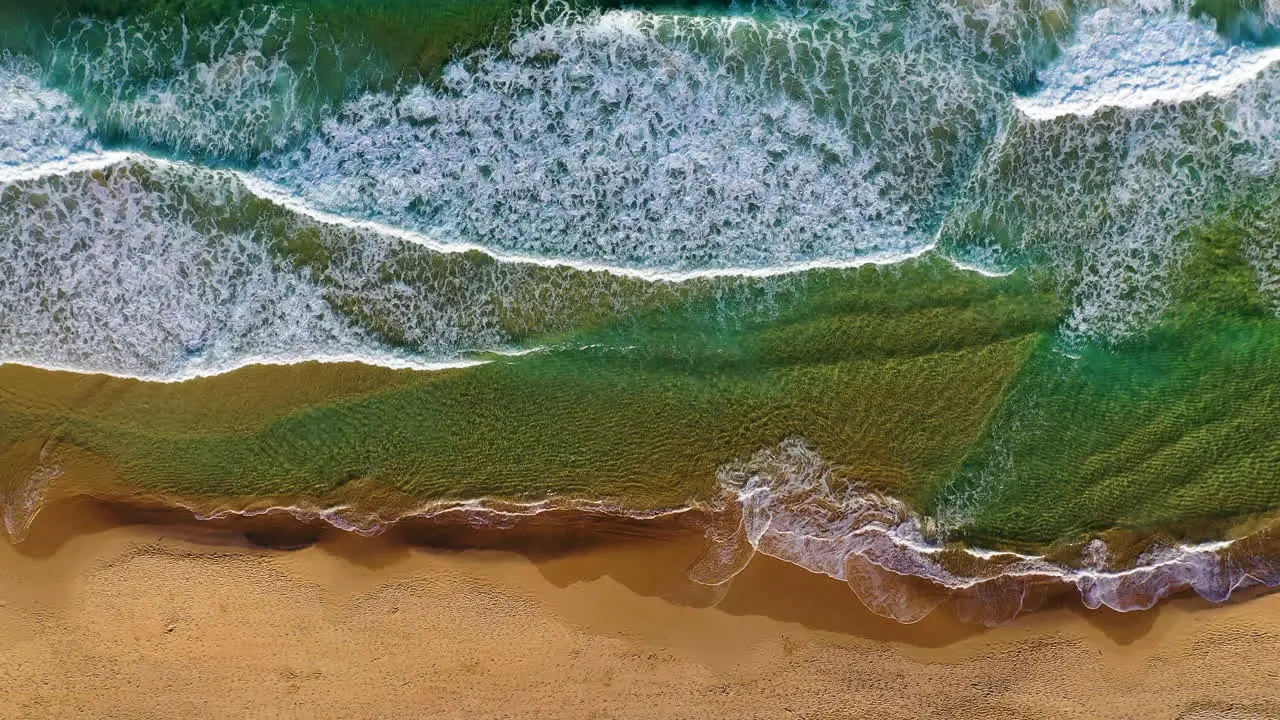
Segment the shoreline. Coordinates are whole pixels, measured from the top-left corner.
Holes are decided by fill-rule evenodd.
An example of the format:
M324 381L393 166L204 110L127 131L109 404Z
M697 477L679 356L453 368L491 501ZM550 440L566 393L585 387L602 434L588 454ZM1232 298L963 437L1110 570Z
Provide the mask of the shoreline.
M1147 537L1145 551L1127 550L1134 565L1103 570L1108 545L1100 540L1054 548L1055 552L1036 556L952 545L918 545L899 528L871 521L838 538L810 538L807 543L846 550L836 566L805 554L789 557L800 545L777 545L779 531L747 545L743 533L754 534L748 522L722 510L696 505L662 511L632 513L598 504L446 502L431 505L430 512L408 512L364 528L344 521L337 512L314 507L272 505L205 513L193 506L158 497L137 497L126 500L80 495L52 496L36 508L36 513L52 516L26 526L26 535L9 543L23 554L46 555L81 531L63 517L83 512L100 524L124 527L161 526L180 537L213 544L281 550L304 549L345 534L388 545L461 551L501 551L534 556L549 547L562 551L603 546L641 538L686 548L680 574L687 591L703 599L723 596L752 565L779 563L807 575L834 581L864 612L906 627L940 616L972 628L1009 626L1045 607L1076 606L1088 612L1142 613L1164 603L1195 596L1214 606L1269 593L1280 583L1280 563L1265 549L1278 541L1275 529L1265 525L1238 539L1167 548ZM1081 558L1101 555L1103 560L1076 567L1055 558L1078 546ZM725 519L742 524L726 536Z
M1045 608L1000 628L974 627L937 613L912 626L873 616L841 583L770 558L758 558L718 596L690 586L682 571L700 550L700 538L686 528L631 524L491 533L492 543L480 550L485 528L402 528L404 535L369 538L323 528L296 536L301 526L254 524L256 540L228 523L182 521L179 514L80 501L58 503L21 546L1 544L0 619L8 629L0 673L11 693L0 717L211 717L239 713L252 717L635 717L923 717L1255 718L1280 715L1280 684L1266 659L1280 649L1280 594L1212 606L1197 598L1176 598L1146 612L1085 611L1077 602L1050 601Z

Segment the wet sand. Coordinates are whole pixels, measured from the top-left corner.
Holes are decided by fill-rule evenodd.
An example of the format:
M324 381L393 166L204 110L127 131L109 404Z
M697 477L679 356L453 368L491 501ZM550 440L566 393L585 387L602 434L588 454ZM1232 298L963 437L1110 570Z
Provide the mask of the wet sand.
M1125 615L1087 610L1064 601L994 630L962 625L942 611L907 627L866 612L845 585L760 556L723 593L691 584L683 573L701 550L701 537L678 520L650 524L584 521L557 529L526 525L500 532L424 524L372 539L293 523L194 523L165 512L147 513L78 500L45 508L22 545L0 544L1 718L202 718L225 717L352 718L523 717L572 718L1050 718L1280 718L1280 593L1213 607L1193 598L1167 601L1153 611Z

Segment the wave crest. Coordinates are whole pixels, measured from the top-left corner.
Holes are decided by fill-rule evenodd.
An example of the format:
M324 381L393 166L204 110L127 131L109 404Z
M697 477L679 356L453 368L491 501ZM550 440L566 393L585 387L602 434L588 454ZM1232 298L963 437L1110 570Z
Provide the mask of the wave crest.
M668 270L772 265L909 252L929 244L947 194L962 182L986 138L992 135L1008 94L984 80L983 70L950 49L885 50L876 31L835 21L678 16L622 11L580 16L554 4L538 26L515 35L504 53L483 53L451 64L444 73L442 90L420 85L401 95L369 94L353 101L303 148L267 163L266 175L318 207L346 215L371 218L514 253Z

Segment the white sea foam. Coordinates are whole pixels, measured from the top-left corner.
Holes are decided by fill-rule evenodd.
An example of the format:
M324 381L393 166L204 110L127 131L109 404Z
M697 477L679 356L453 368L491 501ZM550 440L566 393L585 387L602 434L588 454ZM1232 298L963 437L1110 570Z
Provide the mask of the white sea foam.
M61 365L31 360L25 357L12 357L0 356L0 365L9 364L56 372L87 373L125 379L136 379L159 383L177 383L214 376L253 366L281 366L308 363L333 364L354 363L400 370L412 370L430 372L475 367L493 362L487 359L463 359L444 361L428 361L407 354L390 351L373 350L357 353L337 354L329 353L262 355L238 356L222 364L179 368L162 375L142 375L134 373L99 369L87 369L81 365ZM484 351L502 355L501 351Z
M674 271L839 264L911 253L929 242L955 188L962 183L1008 102L1008 91L1052 42L1041 28L1068 22L1068 5L1057 0L914 3L839 0L803 10L771 8L775 15L724 17L621 11L579 16L556 0L538 3L502 52L484 52L448 66L443 91L423 85L395 95L374 93L353 99L302 152L274 158L272 177L321 209L420 230L458 244L476 244L518 256L578 260L620 267ZM44 76L74 91L95 124L114 137L188 154L252 159L294 143L342 92L329 77L351 76L346 91L366 83L368 62L342 73L341 58L370 50L358 38L339 50L305 14L251 7L216 24L193 26L160 18L76 21L42 58Z
M290 192L252 173L210 170L140 154L98 150L68 95L39 87L37 66L11 61L2 97L23 110L27 128L62 128L70 137L52 136L39 152L25 151L0 168L0 190L6 196L0 275L12 300L4 303L0 359L51 369L88 371L155 380L180 380L228 371L250 364L354 359L380 365L429 369L472 364L471 353L500 351L511 345L510 331L555 331L573 327L575 308L559 299L589 292L620 314L631 300L672 291L680 283L729 277L764 278L816 269L896 262L928 252L928 244L902 252L866 253L851 260L821 258L785 264L668 271L497 251L469 242L442 242L426 234L384 224L349 219L312 208ZM245 201L254 194L288 210L287 232L312 232L332 252L323 269L296 266L271 254L263 228L236 219ZM332 310L334 301L378 318L379 331L392 331L396 349ZM443 265L422 257L409 263L408 244L453 258ZM478 251L500 262L476 262L459 256ZM618 292L619 279L643 281ZM556 291L564 282L574 285L570 294Z
M7 184L25 181L55 178L101 170L140 157L132 153L117 151L91 151L70 154L59 159L31 164L18 164L0 168L0 184Z
M844 263L824 261L795 266L707 270L671 273L498 255L499 263L475 260L479 248L440 243L419 233L338 217L288 202L278 217L245 221L245 202L252 197L276 198L251 176L128 153L105 153L5 170L0 178L0 281L0 362L172 382L226 372L251 364L357 361L381 366L430 370L474 365L478 353L510 352L513 333L569 330L583 311L584 295L615 314L656 295L679 296L699 289L685 284L736 276L746 283L812 269L901 261L928 252L928 246L906 257L872 257ZM301 266L268 250L271 233L306 234L327 250L323 268ZM333 311L334 302L378 318L380 331L394 330L395 348Z
M1031 95L1014 101L1019 110L1035 120L1047 120L1063 115L1090 115L1105 107L1134 108L1159 103L1179 103L1205 95L1226 96L1280 59L1280 48L1250 46L1233 43L1217 35L1211 19L1193 20L1185 14L1136 12L1132 10L1106 7L1087 13L1076 25L1075 41L1066 48L1060 59L1038 75L1042 85Z
M235 181L220 173L206 173L201 183L192 184L179 168L152 162L157 175L136 172L146 161L123 152L102 152L91 138L89 124L67 94L40 87L37 67L10 58L0 69L0 250L0 361L162 380L180 379L230 370L251 362L287 362L344 357L380 364L422 366L422 361L385 348L335 315L315 285L281 270L247 233L219 233L214 218L200 217L182 192L216 205L235 198Z
M1260 62L1271 50L1238 48L1216 38L1211 28L1183 18L1111 8L1086 16L1075 41L1058 65L1046 70L1047 86L1038 95L1018 101L1027 112L1016 115L987 153L942 231L942 245L962 258L979 258L992 267L1006 269L1022 264L1049 266L1073 301L1061 330L1067 348L1091 341L1117 342L1142 333L1159 321L1173 299L1172 282L1189 248L1192 231L1228 199L1275 170L1280 153L1275 95L1280 85L1280 67ZM1140 95L1107 90L1147 82L1162 102L1129 102ZM1146 42L1165 50L1152 69L1138 61ZM1086 113L1086 104L1123 105L1114 111ZM1073 83L1086 83L1085 78L1096 78L1096 93L1084 86L1077 95ZM1172 87L1170 79L1188 67L1185 86ZM1117 35L1133 36L1117 45ZM1249 251L1261 259L1263 248Z
M38 68L28 60L0 54L0 174L15 168L66 159L78 154L97 150L97 146L79 108L65 93L43 87L38 78Z
M448 66L444 92L420 86L398 96L371 94L353 100L304 151L273 159L261 181L275 181L276 200L292 194L314 208L423 231L414 237L447 251L483 247L510 262L571 262L576 269L630 271L643 279L675 281L720 275L767 275L868 262L891 262L927 250L951 190L963 180L1000 114L1008 93L999 87L1009 66L1026 67L1038 17L1066 12L1051 2L992 2L904 7L891 3L839 2L791 17L700 17L632 12L575 15L560 2L541 3L503 53L483 53ZM75 87L93 122L133 140L187 152L235 157L283 146L310 126L304 95L318 93L314 72L285 62L292 44L321 48L309 22L268 9L251 9L204 29L148 22L81 20L54 48L42 73ZM1002 54L1018 57L980 64L976 56ZM868 20L879 13L893 22Z
M649 520L686 514L696 510L692 505L641 511L632 510L604 501L564 499L555 498L522 502L482 497L465 500L446 500L434 501L408 508L371 508L348 502L312 502L301 500L284 505L252 500L242 507L209 510L179 499L162 498L166 501L189 510L198 520L216 520L231 517L257 517L266 515L285 514L305 522L320 521L342 530L368 536L379 535L398 523L408 520L456 517L468 518L477 525L500 526L507 522L553 512L574 512L641 520Z
M333 38L318 36L306 16L269 7L256 7L193 29L180 20L170 23L124 17L109 21L87 17L77 19L56 38L45 60L43 71L74 91L87 108L90 122L135 142L161 145L170 150L249 160L265 150L278 148L311 128L316 115L325 109L317 78L318 64L329 63L328 71L349 75L353 84L372 63L344 71L340 64L342 53L332 52ZM290 58L306 58L303 64L292 63Z
M1078 565L1068 566L1034 555L946 546L938 541L931 521L914 515L900 502L842 476L839 470L801 441L793 439L721 468L718 476L726 499L721 524L711 526L708 551L691 572L693 579L706 584L723 584L743 569L757 551L846 582L873 612L904 622L917 622L945 602L951 602L964 619L989 624L1005 623L1024 609L1037 588L1074 586L1087 607L1128 611L1148 608L1171 593L1189 589L1214 602L1225 601L1237 588L1260 584L1280 584L1280 564L1247 552L1249 540L1157 547L1142 554L1130 567L1108 567L1106 544L1096 539L1085 546Z
M246 358L308 358L348 352L375 358L384 354L376 342L335 314L318 286L283 269L249 232L219 232L217 218L201 217L196 201L218 205L235 195L230 179L211 172L198 187L184 182L172 170L123 165L103 175L74 173L0 187L0 353L5 359L157 379L220 372L241 365Z
M347 227L311 224L309 219L282 212L277 218L247 218L245 202L252 197L235 174L133 155L112 154L73 163L61 162L10 171L0 185L0 362L172 382L226 372L252 364L291 364L301 362L354 362L426 371L483 364L473 353L506 351L511 343L500 316L503 303L524 301L541 279L544 290L556 287L557 277L529 277L523 269L458 256L451 267L428 263L429 273L410 262L403 272L396 264L413 260L394 239L353 234ZM322 271L298 265L270 251L271 232L307 233L319 243L329 242L330 257ZM334 311L334 301L373 315L385 315L379 329L397 329L395 347ZM554 327L558 317L555 293L549 293L542 316L532 304L527 310L545 327ZM609 292L608 278L598 278L599 293Z
M722 78L698 56L666 47L650 36L634 14L609 13L601 22L549 24L511 44L515 60L492 58L473 70L459 63L446 72L447 94L420 87L400 98L372 94L351 103L337 120L326 122L323 137L282 162L273 179L290 186L311 203L348 215L376 217L524 255L595 260L614 265L684 270L702 266L795 264L809 260L815 247L845 259L865 254L895 254L915 248L907 217L881 199L872 159L797 104ZM556 58L545 68L534 61L547 54Z
M567 269L585 273L602 273L649 282L680 283L695 280L723 278L768 278L825 269L846 269L872 265L890 265L921 257L936 249L936 239L902 251L868 253L852 259L819 259L759 266L733 266L678 270L637 267L564 257L508 252L478 243L442 240L431 234L373 220L355 219L317 208L295 194L254 174L236 173L248 189L256 195L269 200L299 215L330 225L415 244L441 254L481 253L504 264ZM975 266L964 265L963 269L994 276L1008 273L994 272Z
M984 81L980 69L946 53L875 51L873 32L843 25L739 18L694 18L619 11L582 17L562 10L513 38L505 55L483 54L454 63L445 70L443 91L420 85L399 96L372 94L355 99L304 148L268 163L265 175L309 204L348 217L372 218L524 259L537 257L670 275L696 272L841 264L916 253L929 244L949 187L959 182L995 123L1003 93Z

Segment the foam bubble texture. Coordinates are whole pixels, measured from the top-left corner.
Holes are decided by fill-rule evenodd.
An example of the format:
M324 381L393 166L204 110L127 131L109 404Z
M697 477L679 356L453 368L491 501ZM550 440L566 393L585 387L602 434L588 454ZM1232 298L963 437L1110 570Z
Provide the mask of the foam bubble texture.
M443 90L420 86L401 94L371 94L355 99L301 152L272 157L270 176L322 208L517 253L662 269L769 267L815 261L844 262L909 253L929 244L955 189L963 183L1008 102L1008 87L1023 81L1070 14L1061 2L1000 0L955 4L838 1L812 8L738 17L687 16L631 12L578 15L559 2L538 3L504 50L480 53L449 66ZM336 95L331 76L344 77L347 91L360 86L377 64L344 69L341 60L362 48L335 48L303 15L252 7L217 24L195 27L154 20L76 20L44 59L46 79L71 90L104 136L196 156L250 160L286 147L306 135Z
M1274 168L1280 147L1274 134L1277 107L1274 101L1280 70L1270 66L1219 99L1212 94L1142 107L1096 109L1094 114L1023 115L1013 122L981 163L964 198L958 202L943 231L943 244L958 255L998 266L1046 265L1059 277L1073 304L1062 330L1068 345L1089 341L1118 342L1140 334L1157 322L1172 300L1171 282L1189 246L1190 230L1220 204ZM1168 20L1134 12L1125 16L1129 24L1153 23L1156 38L1166 31ZM1104 74L1109 66L1106 53L1083 53L1072 72L1085 73L1086 60L1101 63L1095 70ZM1087 23L1076 42L1091 47L1103 40L1087 36ZM1188 26L1203 34L1211 30L1180 20L1173 27ZM1136 28L1127 34L1137 39L1145 34ZM1121 17L1120 10L1110 10L1107 18Z
M1181 14L1146 14L1123 9L1102 8L1085 15L1076 25L1077 41L1067 47L1061 59L1039 74L1041 85L1032 96L1017 99L1017 108L1029 117L1042 120L1069 114L1089 115L1104 107L1144 107L1158 102L1175 103L1207 94L1225 95L1256 76L1263 69L1280 58L1280 50L1234 44L1217 35L1210 19L1195 20Z
M733 299L742 312L772 312L770 290L793 285L788 279L729 278L678 283L650 282L606 273L496 261L480 253L440 253L410 241L367 230L317 221L252 195L237 172L211 170L134 155L94 169L52 173L0 184L0 360L162 379L221 372L251 361L288 362L314 358L357 359L376 364L424 366L462 362L474 352L503 351L514 343L622 317L643 309L698 298Z
M445 359L472 351L495 350L532 336L571 330L581 325L624 316L641 308L677 301L735 284L734 279L677 283L649 282L602 272L582 272L569 268L494 261L478 253L438 253L406 240L382 236L370 231L320 224L294 216L285 216L272 235L285 239L281 250L301 256L321 253L324 259L305 268L333 305L400 346L428 356ZM293 245L289 238L305 237L306 245Z
M64 93L43 87L39 79L39 68L29 60L0 54L0 168L26 166L65 159L76 153L97 150L97 145L90 135L90 129L71 97Z
M340 214L377 218L438 236L523 254L599 260L613 265L678 269L776 265L818 259L852 260L874 254L907 252L929 243L946 193L963 178L994 123L1004 95L953 54L875 52L873 35L823 17L820 23L712 17L691 18L618 11L584 17L560 11L514 37L505 54L480 54L447 67L442 91L420 86L398 97L374 93L353 101L304 148L274 161L267 175L315 205Z
M217 218L200 215L199 203L225 204L235 199L236 183L224 174L205 172L198 183L187 183L180 170L128 164L94 172L52 177L0 186L0 343L5 359L154 378L227 369L248 357L289 357L373 349L370 340L335 314L318 286L282 269L248 231L220 231Z
M132 142L154 144L179 153L249 160L266 150L279 148L309 129L324 106L315 102L318 89L317 69L321 62L338 62L342 56L325 52L326 40L302 17L267 7L248 9L219 22L192 29L185 25L122 18L112 21L81 18L54 45L45 64L47 78L75 93L97 125ZM364 72L363 67L347 71L354 79ZM290 63L295 54L306 58L306 63Z

